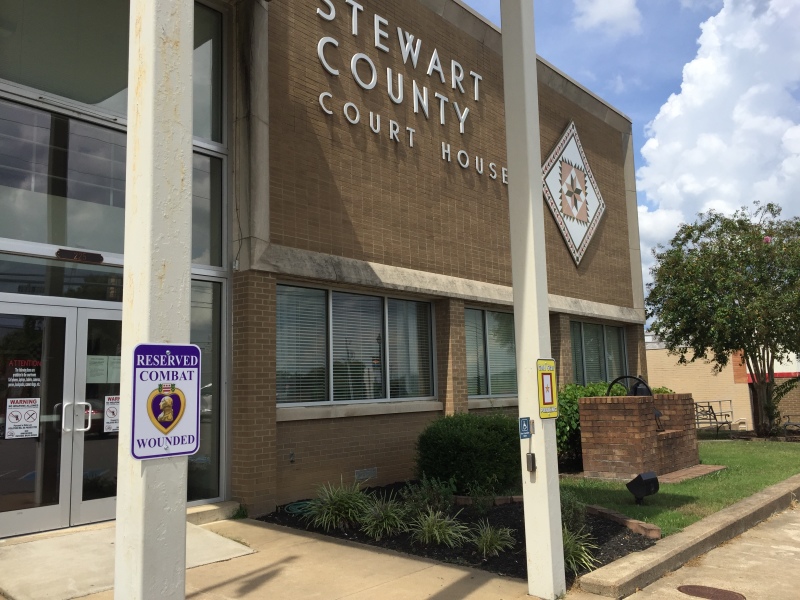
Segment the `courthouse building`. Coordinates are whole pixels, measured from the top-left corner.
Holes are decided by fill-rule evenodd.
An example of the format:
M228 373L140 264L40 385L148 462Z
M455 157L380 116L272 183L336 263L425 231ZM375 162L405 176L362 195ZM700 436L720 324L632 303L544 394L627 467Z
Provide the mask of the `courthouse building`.
M458 411L517 410L509 235L507 170L500 32L458 0L241 0L196 2L194 47L194 140L191 341L202 348L201 449L189 459L189 502L199 504L217 500L238 500L254 515L309 495L319 483L357 478L380 484L412 477L415 438L431 419ZM0 359L3 363L0 417L0 537L109 519L115 511L118 411L130 410L119 387L124 222L129 1L93 0L82 2L8 0L0 9ZM644 316L630 119L541 59L538 65L550 322L559 383L606 380L625 373L646 375L643 329Z

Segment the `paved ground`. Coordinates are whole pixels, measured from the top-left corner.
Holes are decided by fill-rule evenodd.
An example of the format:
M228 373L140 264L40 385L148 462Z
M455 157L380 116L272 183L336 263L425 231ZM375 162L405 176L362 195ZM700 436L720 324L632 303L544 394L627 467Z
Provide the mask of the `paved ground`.
M285 600L339 599L358 600L509 600L527 598L527 582L495 576L482 571L446 565L250 520L219 522L203 526L204 535L212 532L250 547L255 553L187 570L187 598L195 600L256 599ZM631 596L632 600L691 599L677 590L680 585L706 585L739 592L749 600L788 600L800 597L793 575L800 572L800 510L787 510L702 556ZM3 557L26 561L28 565L49 565L41 574L20 577L28 582L29 596L5 593L12 600L27 598L65 598L80 574L78 568L68 575L57 575L53 566L73 564L69 557L80 557L79 564L87 567L85 549L64 550L58 557L32 556L33 544L13 543L0 545L0 586L22 573L21 569L3 561ZM188 555L207 548L207 538L200 536L189 540ZM567 600L598 600L602 597L575 590L568 593ZM113 591L84 596L89 600L113 600ZM74 544L66 539L75 535L62 533L52 536L63 544ZM85 595L75 590L74 598Z
M86 596L98 591L112 589L114 581L114 554L115 528L113 523L105 523L86 527L0 541L0 596L17 600L68 600ZM191 568L219 561L229 561L234 558L252 553L252 549L203 528L187 523L187 567Z
M248 520L215 523L206 528L251 546L257 553L229 561L194 568L187 572L187 598L195 600L222 600L238 598L290 600L326 599L371 600L509 600L528 597L525 582L494 576L485 572L435 563L355 544L351 544ZM792 574L800 573L800 510L788 510L702 556L630 597L634 600L691 599L677 590L678 586L687 584L711 586L739 592L749 600L789 600L800 597L800 592ZM568 593L567 600L601 600L598 596L576 590ZM87 600L113 600L112 592L90 596Z
M791 600L800 598L800 586L797 581L797 575L800 571L800 509L790 509L762 523L738 537L689 562L681 568L631 596L631 600L674 599L688 600L692 598L680 592L676 588L685 585L699 585L720 588L740 593L750 600ZM573 600L581 600L578 595Z

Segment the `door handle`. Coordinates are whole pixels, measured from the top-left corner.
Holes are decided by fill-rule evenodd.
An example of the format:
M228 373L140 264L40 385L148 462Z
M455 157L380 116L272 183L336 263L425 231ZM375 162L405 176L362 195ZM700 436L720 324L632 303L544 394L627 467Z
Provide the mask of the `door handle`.
M76 407L82 405L86 406L88 409L88 419L85 420L86 426L85 428L75 428L75 431L82 432L86 432L91 428L92 416L92 407L90 403L81 401L82 402L76 402L75 405Z
M70 432L73 430L71 429L66 427L65 422L66 424L66 411L67 407L71 406L73 402L64 402L62 406L62 430L65 432Z

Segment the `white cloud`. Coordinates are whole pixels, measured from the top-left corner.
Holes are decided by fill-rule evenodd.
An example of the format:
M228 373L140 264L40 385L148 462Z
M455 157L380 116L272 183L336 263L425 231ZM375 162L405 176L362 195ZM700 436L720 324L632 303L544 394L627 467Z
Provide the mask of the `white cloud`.
M573 18L573 23L578 30L583 31L598 29L610 37L617 38L627 34L635 34L640 32L642 16L636 4L636 0L574 0L575 8L575 14Z
M642 149L645 164L637 171L638 190L644 193L648 206L639 210L645 279L649 282L650 248L671 238L680 222L692 221L697 213L712 208L729 213L756 200L775 202L784 208L784 216L800 215L800 204L795 197L800 185L800 38L795 27L800 21L800 2L796 0L725 0L722 10L703 24L696 58L684 67L681 91L670 97L646 129L647 140Z

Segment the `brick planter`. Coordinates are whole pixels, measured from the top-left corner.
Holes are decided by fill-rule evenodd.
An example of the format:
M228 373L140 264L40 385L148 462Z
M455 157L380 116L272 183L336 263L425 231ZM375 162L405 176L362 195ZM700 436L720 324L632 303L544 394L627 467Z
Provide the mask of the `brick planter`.
M584 476L605 479L630 479L643 472L654 471L658 474L664 474L699 464L699 459L693 413L693 400L691 394L670 394L653 397L629 396L583 398L579 400L584 470ZM662 412L661 420L667 431L658 432L654 415L655 407Z

